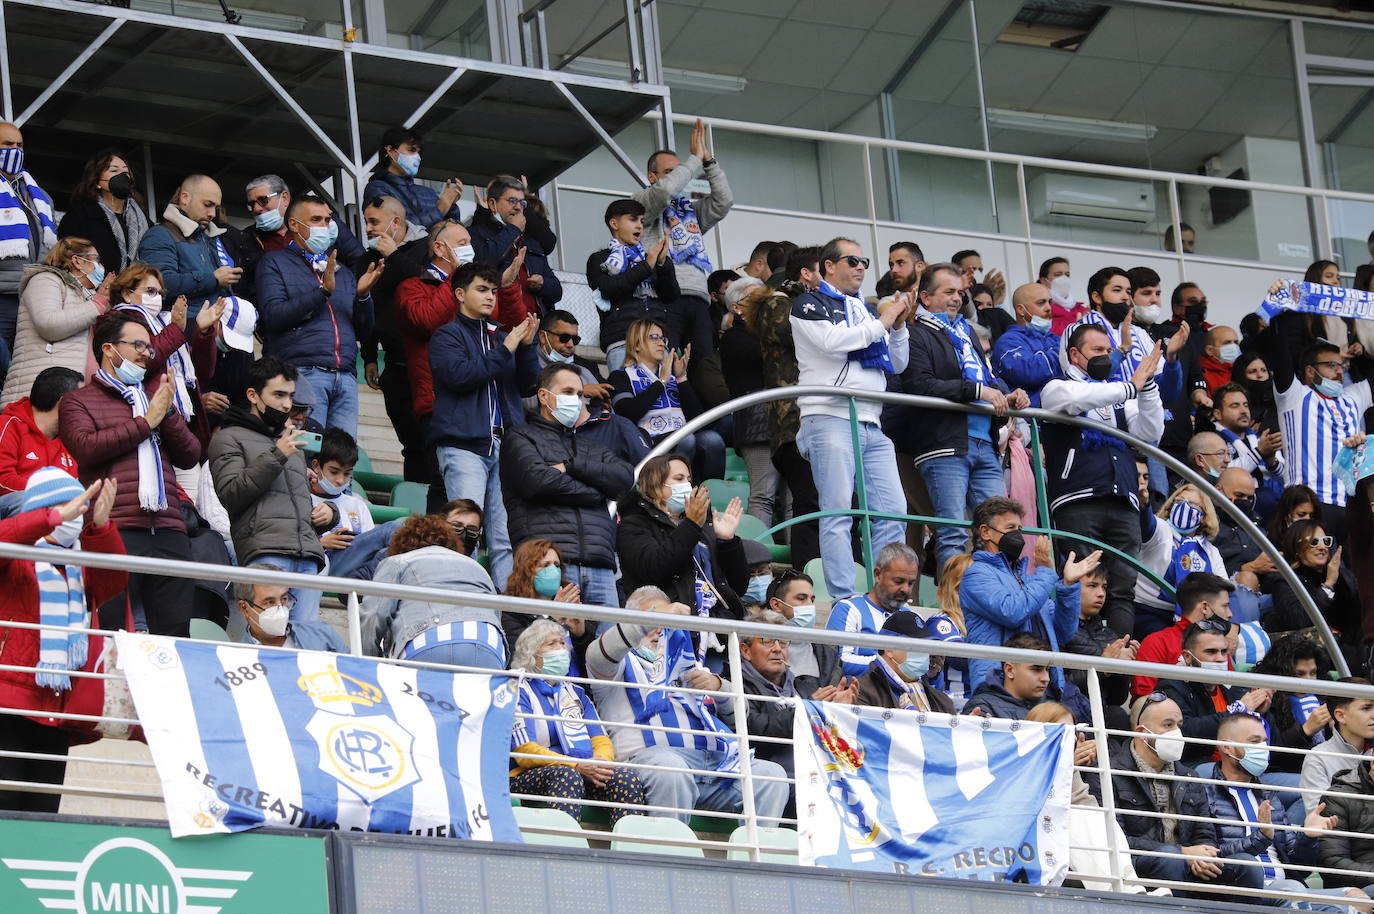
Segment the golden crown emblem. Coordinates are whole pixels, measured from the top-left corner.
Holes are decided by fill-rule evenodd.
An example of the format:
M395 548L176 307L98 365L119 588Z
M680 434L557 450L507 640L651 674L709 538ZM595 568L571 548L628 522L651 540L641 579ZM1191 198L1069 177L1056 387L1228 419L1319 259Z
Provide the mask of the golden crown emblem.
M315 699L323 703L345 702L368 707L382 703L383 697L381 690L374 685L340 673L332 666L325 671L303 675L298 680L298 687Z
M856 741L852 745L841 735L834 721L823 719L819 720L812 715L811 724L818 741L826 752L834 759L834 764L825 767L839 769L848 774L854 774L864 763L864 747Z

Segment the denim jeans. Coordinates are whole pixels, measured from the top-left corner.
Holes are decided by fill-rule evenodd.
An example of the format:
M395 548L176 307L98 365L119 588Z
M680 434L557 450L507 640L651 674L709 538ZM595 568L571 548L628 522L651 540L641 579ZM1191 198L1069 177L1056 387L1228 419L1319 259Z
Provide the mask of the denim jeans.
M599 568L574 564L566 564L563 571L565 579L579 586L581 602L585 604L615 607L622 607L618 593L615 569Z
M380 560L385 557L394 533L404 524L404 519L397 519L377 526L356 536L346 548L329 551L327 555L329 564L326 573L331 576L370 580Z
M331 371L314 367L300 367L298 371L298 378L296 399L312 406L311 415L323 428L334 427L345 431L356 438L358 417L358 399L356 378L351 370Z
M801 454L810 464L822 511L849 510L852 506L856 476L855 456L850 423L847 419L826 415L802 416L797 442ZM869 510L895 514L904 513L905 499L898 475L893 445L876 423L860 422L859 441ZM847 516L833 516L820 519L821 554L825 572L825 584L832 598L837 600L854 594L854 566L851 539L852 519ZM872 524L872 546L875 555L887 543L904 541L905 525L899 521L875 520Z
M418 652L409 659L416 662L420 662L496 670L505 670L506 662L486 644L473 641L456 641L443 644L438 644Z
M630 761L654 767L637 770L650 805L737 813L742 810L742 779L661 770L665 768L689 768L710 771L719 761L717 753L691 748L658 745L644 747L630 757ZM754 785L755 809L761 825L775 825L787 802L791 789L789 784L777 781L755 780ZM753 759L752 774L768 777L787 777L784 769L773 761ZM665 813L686 822L690 820L690 813Z
M968 454L932 457L917 464L925 483L936 516L968 520L975 507L988 498L1006 495L1003 470L999 456L991 443L982 439L968 438ZM968 532L966 528L950 526L937 526L935 530L938 573L951 556L968 551Z
M322 591L317 589L305 589L291 588L290 592L297 601L291 612L290 621L294 623L314 622L319 620ZM254 557L251 564L266 564L283 571L305 574L317 575L321 570L314 560L281 555L259 555Z
M469 498L482 507L484 514L483 527L491 563L492 578L498 592L503 590L512 567L512 547L508 535L506 510L504 505L499 473L500 439L494 442L491 455L480 455L464 449L450 446L437 447L438 460L448 499Z

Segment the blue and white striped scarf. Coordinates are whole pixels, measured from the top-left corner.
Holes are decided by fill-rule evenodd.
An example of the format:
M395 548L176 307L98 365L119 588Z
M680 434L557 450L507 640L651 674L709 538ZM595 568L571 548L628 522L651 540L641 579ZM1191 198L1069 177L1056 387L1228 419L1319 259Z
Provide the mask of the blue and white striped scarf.
M859 326L877 318L861 298L843 293L829 283L823 280L818 289L819 293L843 302L846 326ZM883 371L890 374L896 373L891 359L886 333L881 337L862 349L850 351L847 355L848 360L859 362L863 368Z
M194 414L194 400L189 391L197 386L197 377L190 353L189 343L185 343L170 354L167 362L174 386L174 403L179 413L188 421ZM122 303L115 306L115 310L125 311L139 315L148 326L150 337L155 338L171 324L170 311L159 312L135 303Z
M167 508L165 483L163 478L161 458L157 432L155 430L138 445L137 454L139 477L138 491L140 507L145 511L158 512ZM94 377L114 390L131 406L133 417L146 417L149 405L149 400L141 384L135 386L127 385L103 369L96 372Z
M1314 283L1303 282L1294 284L1297 294L1296 299L1289 284L1285 283L1275 292L1267 296L1255 312L1267 321L1286 310L1295 312L1369 320L1374 319L1374 293L1360 290Z
M688 196L679 196L669 200L661 216L663 231L669 240L668 247L670 256L675 264L689 263L706 274L712 273L712 262L705 252L703 238L693 203Z
M671 375L664 384L662 393L640 419L639 425L646 433L655 438L671 433L683 427L686 423L680 400L677 379ZM660 380L656 374L637 363L625 365L625 369L633 392L637 395Z
M986 364L977 352L970 338L968 325L964 318L956 314L952 317L947 312L934 315L941 324L959 357L963 377L967 380L982 384L992 384L992 378Z
M621 275L639 263L645 260L646 254L641 244L625 245L613 237L610 242L607 257L603 264L603 268L609 275ZM635 298L650 298L657 296L651 280L647 279L637 286L634 294Z
M1311 693L1299 695L1295 694L1290 696L1291 708L1295 722L1300 726L1304 725L1311 716L1322 703L1322 699ZM1313 746L1317 745L1325 741L1326 737L1325 729L1316 731L1311 737L1311 742Z
M564 682L550 682L533 676L522 679L519 686L522 704L528 703L534 713L547 713L559 719L547 722L557 743L548 747L567 756L583 759L593 758L594 752L592 740L584 714L581 694L573 684Z
M31 239L28 211L8 180L0 175L0 258L30 257L56 244L57 230L54 221L51 200L27 171L21 171L21 179L29 194L34 212L40 224L41 238Z
M1238 818L1248 823L1244 828L1247 838L1258 829L1258 814L1260 803L1256 801L1252 788L1246 786L1230 785L1226 788L1231 794L1239 813ZM1266 884L1278 878L1284 878L1285 874L1282 866L1278 864L1272 841L1267 848L1254 856L1265 865L1263 869L1263 879Z
M34 567L39 590L40 634L39 660L36 666L35 683L42 687L62 691L70 690L71 684L67 672L81 668L87 660L87 639L85 634L72 630L84 627L87 613L83 571L80 565L66 565L66 576L52 563L35 560ZM40 540L36 546L61 552L67 551L62 547Z
M664 629L660 636L661 653L645 675L641 673L632 656L628 656L623 663L626 679L631 682L640 682L654 688L646 691L642 710L636 717L636 723L648 725L658 716L670 713L672 704L676 703L691 721L693 729L707 731L715 735L696 734L697 739L706 739L710 750L722 755L716 770L736 773L740 771L740 756L738 742L733 732L707 708L705 696L676 694L668 691L670 684L679 681L684 673L701 667L698 651L688 631Z

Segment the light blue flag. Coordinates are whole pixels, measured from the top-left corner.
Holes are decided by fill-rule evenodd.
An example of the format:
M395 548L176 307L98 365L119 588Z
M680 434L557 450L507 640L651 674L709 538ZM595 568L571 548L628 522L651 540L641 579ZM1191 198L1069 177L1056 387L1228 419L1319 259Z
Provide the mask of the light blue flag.
M807 701L794 717L800 856L804 865L1047 885L1062 883L1070 861L1069 812L1074 736L1067 726Z
M240 831L262 826L318 828L521 842L508 795L509 741L515 715L515 690L512 678L406 667L338 654L263 650L243 645L208 645L121 631L116 636L118 654L163 787L170 830L174 837Z

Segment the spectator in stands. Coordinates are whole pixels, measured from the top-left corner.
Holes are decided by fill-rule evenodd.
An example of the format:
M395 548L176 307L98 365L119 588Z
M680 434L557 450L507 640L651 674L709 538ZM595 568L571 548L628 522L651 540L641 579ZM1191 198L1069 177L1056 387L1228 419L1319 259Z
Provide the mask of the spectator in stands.
M922 306L910 328L909 362L900 375L902 392L968 403L992 404L996 415L896 406L885 409L885 428L899 450L913 454L938 516L966 519L975 507L990 498L1006 495L1002 466L996 443L1006 409L1026 407L1030 401L1023 390L1010 390L993 374L984 351L968 323L959 315L961 276L952 264L933 264L923 274L920 296ZM947 525L936 527L937 561L941 567L952 555L966 550L967 542L963 529Z
M797 691L802 697L811 698L820 687L835 686L842 690L848 689L854 682L853 678L843 676L840 661L840 649L836 646L804 641L790 641L787 645L788 667L794 678ZM816 600L813 581L807 574L788 567L775 577L768 588L763 606L769 611L776 613L789 625L804 628L814 627L816 617Z
M923 615L923 620L933 636L941 640L966 640L967 625L959 594L963 576L972 563L972 554L960 553L948 560L941 571L937 587L937 612ZM970 679L968 658L950 656L943 658L938 680L932 676L932 681L952 699L956 709L961 708L976 686Z
M629 327L638 320L652 320L669 329L671 349L682 349L683 322L670 313L680 294L674 263L668 255L668 238L664 234L652 248L647 249L639 242L645 231L643 205L633 198L613 201L605 210L604 221L611 234L610 245L589 254L586 269L588 284L598 295L597 306L605 312L600 324L600 344L607 357L608 372L618 369L626 357L625 341Z
M109 287L114 277L105 275L92 245L83 238L65 237L52 246L42 263L28 266L19 282L19 307L16 332L12 339L13 355L9 365L0 402L10 403L24 396L39 373L50 367L62 367L78 371L84 377L91 354L91 327L109 308ZM0 312L3 308L3 293L0 293Z
M52 201L25 168L24 138L18 126L9 122L0 122L0 225L5 226L0 232L0 337L10 352L14 348L21 282L27 265L41 263L57 241Z
M448 501L437 511L431 513L443 517L450 527L460 539L463 554L475 558L482 541L483 513L480 507L473 500L460 498Z
M1262 884L1262 869L1244 865L1255 857L1240 852L1222 856L1216 827L1212 822L1205 787L1192 779L1196 772L1180 762L1185 746L1180 728L1185 722L1185 712L1165 694L1154 693L1139 700L1133 708L1131 718L1136 738L1113 744L1111 761L1113 789L1118 807L1117 819L1133 851L1146 852L1133 857L1137 873L1143 878L1257 888ZM1151 852L1184 855L1188 858L1153 856ZM1177 895L1204 897L1204 893L1175 891ZM1133 814L1130 810L1165 814L1161 816ZM1180 780L1159 780L1155 775L1166 775Z
M420 169L423 140L419 133L405 126L394 126L385 131L379 141L377 151L377 163L364 190L363 199L368 200L381 196L389 196L399 199L405 207L407 221L428 228L445 219L462 220L459 204L463 191L463 183L455 177L447 178L442 194L414 180Z
M1223 560L1228 575L1234 576L1238 583L1257 591L1258 576L1273 573L1275 569L1271 561L1251 536L1243 531L1237 522L1227 513L1217 510L1218 530L1212 541ZM1218 490L1250 519L1258 523L1255 513L1256 497L1256 485L1254 477L1243 469L1232 467L1225 469L1216 484Z
M792 298L819 286L818 247L807 247L796 250L789 256L785 270L787 279L773 294L760 298L746 296L742 301L744 320L758 335L762 360L764 387L771 389L798 384L800 371L790 321ZM791 499L791 516L802 516L819 511L819 500L811 465L801 454L798 445L800 412L795 399L772 400L764 406L768 419L771 460L784 482ZM791 547L793 564L801 568L819 555L819 525L815 519L788 527L785 535Z
M424 444L412 404L406 351L396 320L395 298L398 286L404 281L420 275L428 263L430 247L425 229L406 220L403 204L394 197L384 196L369 201L363 211L369 252L354 264L355 271L364 275L373 263L383 264L381 275L372 286L373 322L371 331L359 339L366 383L371 388L382 392L387 415L402 449L404 479L416 482L429 482ZM379 373L379 346L385 353L384 366Z
M435 396L429 440L435 447L448 498L471 498L486 511L486 525L494 582L503 587L510 570L511 548L499 476L502 436L524 422L523 394L537 383L537 359L532 344L539 320L532 315L507 334L492 330L487 322L495 305L500 276L494 268L476 262L457 269L451 283L458 308L457 316L434 334L428 355Z
M1196 232L1191 226L1183 222L1179 222L1179 236L1182 242L1182 252L1187 253L1195 253ZM1174 224L1166 227L1163 238L1163 246L1165 251L1173 252L1177 250L1174 238Z
M971 288L978 283L987 286L992 296L990 304L999 305L1005 298L1007 285L1002 273L995 268L985 271L979 252L972 250L965 250L954 253L949 260L964 276L964 289L971 300Z
M1099 431L1047 423L1043 427L1050 504L1054 526L1098 540L1133 555L1140 545L1138 473L1126 442ZM1084 321L1067 339L1064 360L1067 378L1049 381L1041 393L1043 409L1083 417L1111 428L1124 428L1137 438L1149 442L1157 441L1165 420L1154 375L1163 348L1157 343L1135 368L1128 382L1107 381L1112 372L1111 339L1102 326ZM1104 618L1120 636L1133 632L1136 570L1122 560L1108 559L1109 593Z
M1187 466L1213 484L1220 477L1221 471L1228 466L1231 458L1230 451L1224 439L1218 433L1207 431L1199 431L1188 440L1186 459Z
M1030 406L1038 408L1040 404L1040 391L1050 379L1062 377L1059 360L1060 339L1051 331L1051 293L1042 283L1032 283L1020 286L1013 293L1012 304L1016 320L998 339L993 351L992 363L995 374L1009 386L1026 391Z
M907 368L908 344L907 317L912 305L906 294L883 305L876 317L857 296L869 264L857 242L837 237L826 244L819 255L820 289L793 298L790 319L803 386L829 386L839 390L884 391L890 375L899 374ZM843 398L799 397L801 420L797 443L802 458L809 460L822 511L848 511L851 506L857 468L849 404ZM900 514L904 504L893 444L878 425L882 410L877 402L857 400L858 437L869 510ZM850 537L852 522L848 516L829 516L821 519L821 545L827 590L837 599L854 593L853 554ZM874 549L904 539L902 523L877 519L872 524Z
M649 584L669 595L673 601L690 607L695 614L740 619L745 614L740 595L747 591L749 574L742 541L735 535L743 510L738 497L731 500L724 512L714 513L706 486L693 487L691 470L686 458L679 453L653 457L641 468L636 486L618 500L617 551L622 572L621 585L629 593Z
M1334 869L1361 871L1367 874L1374 873L1374 837L1354 838L1332 832L1353 832L1369 836L1374 834L1374 781L1371 777L1371 763L1361 758L1343 773L1334 777L1331 785L1332 795L1323 797L1324 811L1332 814L1331 831L1322 833L1320 840L1321 859L1324 866ZM1374 889L1370 876L1354 876L1323 872L1323 886L1361 888L1367 895ZM1339 794L1361 794L1357 799Z
M576 351L582 340L577 316L568 311L555 309L547 312L540 321L537 346L537 354L540 371L554 363L567 366L582 378L583 394L592 405L605 408L609 406L612 390L610 384L605 382L596 363L577 355ZM526 397L525 404L527 409L538 409L536 396Z
M693 383L687 375L691 352L669 350L666 331L660 323L641 319L630 326L626 342L624 366L611 373L609 379L612 389L612 406L616 413L636 423L652 443L656 443L683 427L690 416L700 414L704 409ZM691 460L695 472L703 479L722 478L725 470L725 445L719 433L709 428L696 430L679 441L676 447Z
M1232 382L1242 385L1248 392L1252 421L1257 432L1262 433L1280 428L1273 384L1266 360L1259 352L1243 351L1242 356L1232 365Z
M1089 306L1085 303L1076 301L1073 296L1071 274L1069 261L1062 257L1052 257L1042 262L1039 268L1037 282L1047 287L1051 294L1051 332L1058 336L1062 335L1066 329L1090 311Z
M1294 569L1300 582L1344 649L1353 667L1359 668L1358 648L1362 638L1362 611L1354 574L1341 560L1342 547L1333 547L1334 540L1318 520L1301 520L1290 524L1279 543L1280 551ZM1284 580L1274 584L1273 609L1261 618L1265 629L1272 634L1306 629L1313 624L1300 598Z
M927 265L924 255L919 245L913 241L899 241L889 247L888 270L894 293L910 293L914 295L918 290Z
M1213 427L1228 446L1229 465L1253 474L1257 485L1273 492L1265 501L1263 514L1267 514L1282 487L1286 466L1282 436L1277 430L1269 429L1260 434L1254 430L1248 392L1244 386L1231 381L1211 393L1215 409L1212 414Z
M558 603L582 603L581 590L578 584L567 575L561 551L554 542L544 539L527 539L515 550L512 570L502 594L514 597L547 600ZM538 615L503 610L501 614L502 627L507 645L514 645L522 633L538 619L551 619L563 628L568 648L572 651L572 675L580 675L585 668L585 654L596 635L596 625L578 617Z
M1068 341L1079 326L1089 323L1097 325L1107 333L1110 341L1111 370L1106 380L1119 381L1129 380L1140 363L1148 357L1155 344L1150 329L1136 321L1131 272L1117 267L1106 267L1093 274L1088 283L1089 298L1093 309L1064 333L1061 349L1061 366L1067 370ZM1168 339L1163 352L1163 358L1154 369L1163 402L1173 403L1183 390L1184 372L1178 357L1185 352L1189 330L1182 326ZM1157 275L1151 271L1148 278L1137 282L1157 281Z
M138 246L136 259L161 272L167 300L174 301L184 296L188 302L189 316L195 317L202 307L234 292L242 277L242 269L235 265L225 243L225 228L215 221L221 209L222 192L217 182L207 175L193 174L183 180L172 200L164 210L160 222L147 230Z
M295 598L291 590L283 585L275 584L234 582L233 593L237 608L246 622L246 629L243 639L244 643L296 649L345 653L348 649L342 638L328 622L319 619L309 622L292 623L290 618L295 605ZM274 572L278 570L274 565L259 563L247 567Z
M715 345L715 325L709 316L709 295L706 282L713 269L705 244L704 235L727 215L734 201L725 173L708 147L704 124L698 119L691 135L689 158L682 162L673 150L661 149L651 153L646 166L648 186L631 197L643 206L647 217L642 244L651 250L663 236L668 238L668 256L676 267L680 296L672 312L672 323L678 330L672 335L684 345L692 344L700 359L713 350ZM688 184L699 175L703 175L711 187L709 195L695 199L687 195Z
M579 684L546 678L569 675L570 657L562 627L552 620L540 619L532 623L514 643L510 668L532 674L519 679L518 715L511 741L514 756L510 773L510 788L513 793L534 794L571 802L531 803L563 811L577 820L589 808L578 802L584 798L618 804L607 809L611 825L626 815L639 812L646 800L644 787L634 769L603 764L615 761L615 751L590 698ZM549 721L533 714L558 719Z
M501 315L501 324L512 327L531 316L538 317L557 306L563 295L562 285L547 260L558 241L541 210L532 205L532 195L522 180L509 175L498 175L486 188L484 208L480 206L469 224L476 260L507 271L519 256L522 262L516 266L516 296L512 310Z
M939 673L933 669L938 658L924 652L884 649L876 652L876 660L857 680L857 696L853 703L883 708L900 708L953 714L956 709L949 696L930 682ZM880 634L912 638L928 639L932 636L918 615L908 610L899 610L888 616L879 630Z
M727 288L735 281L740 278L740 274L734 270L726 269L712 271L706 281L709 297L709 318L713 327L718 326L718 322L725 314L724 294Z
M1150 634L1141 641L1136 657L1137 661L1177 666L1182 659L1184 633L1195 623L1215 618L1228 622L1232 619L1231 598L1235 585L1217 573L1202 571L1188 573L1178 581L1173 599L1180 615L1177 621ZM1156 690L1159 677L1139 675L1132 677L1131 694L1136 697L1147 695Z
M1225 562L1212 541L1218 530L1217 514L1210 500L1192 484L1184 484L1172 493L1157 515L1142 511L1140 518L1142 542L1137 554L1143 566L1163 580L1166 586L1161 587L1152 579L1141 576L1136 581L1134 635L1143 641L1156 632L1167 628L1175 622L1175 596L1170 590L1178 587L1191 572L1225 573ZM1251 620L1258 618L1258 596L1253 588L1255 581L1250 581L1252 588L1233 596L1241 619Z
M373 522L368 502L352 491L353 473L359 457L359 450L355 440L340 428L326 428L318 449L309 460L312 527L320 531L320 541L325 551L329 575L370 580L379 558L377 554L385 551L401 521L395 520L379 527ZM328 510L328 518L320 517L319 510L322 505Z
M63 396L83 385L82 373L63 367L52 367L42 370L34 380L28 395L9 404L0 415L0 495L23 491L31 474L43 466L55 466L71 475L77 474L77 465L59 436L59 407Z
M1100 564L1080 578L1080 601L1078 629L1062 648L1064 652L1132 661L1137 659L1141 644L1130 636L1118 636L1106 623L1101 614L1107 596L1107 571ZM1118 729L1127 729L1127 716L1122 707L1128 698L1132 677L1125 674L1099 673L1098 677L1102 688L1104 711L1109 726ZM1064 675L1081 693L1088 694L1088 671L1077 669L1064 669Z
M243 270L240 287L251 295L256 289L256 266L264 253L287 248L292 242L294 234L288 226L287 217L293 198L284 180L276 174L265 174L249 181L245 187L247 210L253 218L253 224L241 231L225 236L226 244L234 245L230 252L234 262ZM336 246L341 262L352 266L365 253L364 247L337 213L331 213L337 232Z
M126 572L61 564L61 550L79 546L83 551L123 554L125 550L110 517L118 488L115 479L98 479L86 489L59 467L44 467L32 474L25 487L20 513L0 521L0 542L43 546L53 550L53 562L0 559L0 621L69 625L68 608L81 612L77 625L89 626L87 606L95 607L125 591L128 578ZM77 641L58 639L56 646L46 631L6 627L0 642L0 663L17 669L0 670L0 707L34 713L34 717L0 714L0 781L61 785L65 778L66 760L11 755L15 752L66 757L70 741L69 733L44 714L71 708L68 670L90 669L104 642L95 636L73 635ZM62 793L40 793L0 788L0 809L28 812L57 813ZM59 598L60 620L49 607L48 597ZM72 647L86 659L81 665L72 664Z
M1208 395L1214 398L1217 388L1229 383L1234 362L1240 358L1240 337L1235 328L1222 325L1215 325L1207 333L1206 340L1200 359Z
M875 634L889 615L904 608L919 584L919 563L915 551L903 543L893 542L882 547L876 554L872 589L866 594L849 596L835 601L825 624L829 630ZM877 652L873 649L846 645L839 650L844 675L857 678L867 672L875 660Z
M1275 733L1287 735L1275 741L1290 745L1300 744L1305 738L1313 748L1324 744L1331 736L1334 730L1330 712L1323 698L1309 692L1291 691L1276 691L1268 717L1273 723ZM1313 681L1328 682L1333 668L1330 656L1319 644L1295 634L1277 641L1251 671L1257 674L1281 676ZM1302 770L1305 756L1291 753L1280 753L1271 760L1270 771L1294 774Z
M630 685L593 685L593 694L613 740L617 757L646 767L640 771L650 805L661 807L736 812L742 808L741 779L713 776L708 772L739 773L743 760L731 727L737 710L729 696L717 696L710 706L699 695L669 691L672 687L719 691L725 683L702 665L704 647L692 633L668 628L673 614L688 615L694 610L649 585L632 591L625 608L666 614L663 627L622 623L609 627L588 650L588 667L593 678ZM750 760L754 789L755 811L762 824L769 825L781 815L791 790L786 782L759 778L782 778L785 772L777 763L757 758ZM654 724L693 732L666 733L616 725L632 723ZM673 814L685 823L691 813ZM692 769L703 773L691 774L680 769Z
M104 273L114 276L134 262L142 237L150 227L136 179L124 153L112 148L99 151L85 163L81 177L73 190L69 207L58 224L57 235L59 239L77 237L91 240Z
M363 651L372 656L502 671L507 664L499 611L451 603L433 602L419 598L389 598L365 596L360 610ZM387 557L379 564L373 582L493 595L497 591L484 568L463 553L462 543L450 525L436 516L415 516L406 521L394 536Z
M83 483L112 476L122 484L111 514L129 554L188 561L192 558L174 470L194 467L201 458L201 446L173 405L174 386L164 377L156 392L148 394L145 373L154 351L148 332L140 322L125 313L113 313L96 325L92 345L101 365L89 384L60 398L58 433L78 465ZM135 574L129 581L130 596L142 603L150 633L187 637L194 584L190 579Z
M994 289L983 283L976 283L968 288L967 294L975 315L976 323L975 327L987 351L991 351L993 346L1004 332L1014 324L1014 316L998 304L994 303Z
M1331 735L1320 744L1320 751L1301 756L1301 777L1302 799L1308 808L1314 808L1320 801L1320 795L1329 790L1336 775L1353 769L1374 743L1374 698L1354 698L1339 696L1327 696L1321 701L1328 712L1331 725ZM1346 677L1339 682L1368 686L1370 681L1361 677Z
M209 447L209 465L218 498L229 515L236 557L240 564L262 563L289 573L316 574L325 566L324 548L313 524L328 515L328 508L312 509L300 421L291 417L297 378L296 367L267 355L251 365L246 393L248 408L228 407ZM290 621L303 624L318 619L321 591L292 588L295 603Z
M596 441L579 436L575 427L586 412L581 376L565 364L552 364L541 371L538 381L538 410L529 414L526 422L511 429L503 440L500 461L500 480L507 516L508 533L513 543L535 538L551 540L558 545L568 564L563 568L567 578L578 585L586 602L606 606L620 605L616 587L616 531L609 505L634 484L633 466Z
M292 202L285 218L292 241L284 248L264 253L256 268L257 303L264 356L273 356L296 367L302 397L313 405L312 416L323 426L340 428L352 435L357 435L358 405L356 377L357 340L371 332L373 321L372 287L382 274L383 262L374 263L358 278L339 258L337 226L327 205L317 198L302 197Z
M1283 489L1267 530L1270 541L1276 544L1280 543L1287 528L1296 521L1318 518L1320 506L1312 489L1304 485L1299 484L1288 486Z
M1080 581L1086 573L1098 567L1102 554L1099 549L1079 559L1070 551L1061 577L1055 573L1048 538L1036 537L1036 570L1029 571L1029 561L1022 556L1025 544L1021 530L1024 510L1019 503L1001 496L985 500L974 509L972 521L975 543L972 563L963 576L959 591L970 642L997 646L1018 632L1031 632L1051 646L1045 649L1057 651L1070 641L1077 629L1080 606ZM997 667L993 661L969 659L970 682L980 686ZM1063 671L1054 669L1055 701L1064 688Z
M1274 690L1260 688L1247 690L1240 686L1224 686L1198 682L1161 678L1157 684L1158 694L1165 694L1183 711L1182 733L1185 737L1215 741L1219 722L1230 711L1264 714L1268 711ZM1220 617L1190 624L1184 631L1180 665L1222 672L1229 670L1228 637L1234 624ZM1211 760L1215 747L1202 743L1187 743L1182 755L1184 762L1194 766Z
M736 411L733 415L734 450L745 460L750 486L748 512L769 527L773 525L775 512L785 502L785 492L781 487L781 477L771 459L769 417L767 404L759 404ZM746 310L757 315L759 302L746 305L745 300L751 297L760 300L775 293L768 286L759 285L748 289L731 306L734 317L730 327L722 335L720 341L721 368L733 399L765 389L765 366L759 335L743 315Z
M1000 663L1000 668L992 671L982 680L965 705L962 714L982 713L988 716L1019 720L1025 719L1030 709L1051 696L1047 695L1051 682L1051 669L1047 664L1006 662ZM1030 632L1021 632L1008 639L1002 646L1010 649L1023 650L1050 651L1050 644L1042 638Z

